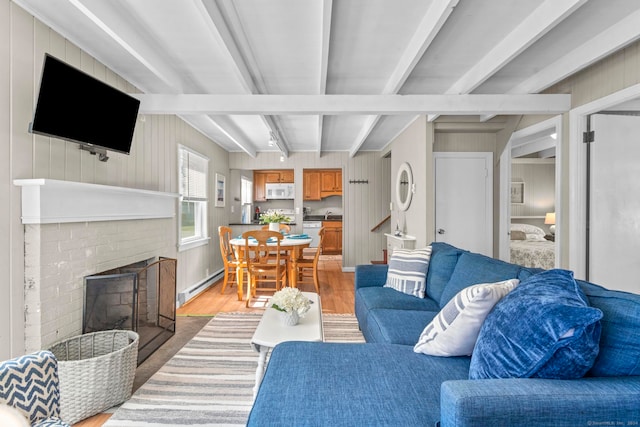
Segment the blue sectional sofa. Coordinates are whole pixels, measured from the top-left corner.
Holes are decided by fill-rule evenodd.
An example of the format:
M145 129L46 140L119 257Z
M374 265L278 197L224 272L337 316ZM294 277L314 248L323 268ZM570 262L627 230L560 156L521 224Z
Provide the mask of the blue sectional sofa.
M469 379L480 338L472 356L439 357L415 352L414 347L425 328L460 291L478 283L490 283L516 278L521 281L517 288L536 291L544 276L555 277L556 272L525 268L459 249L443 243L433 243L426 279L426 295L422 299L385 286L388 265L362 265L355 268L355 312L367 344L287 342L279 345L274 349L248 421L249 426L279 425L386 426L547 426L640 425L640 295L610 290L584 281L574 281L570 273L558 270L558 276L571 281L587 305L578 309L598 313L598 320L585 329L595 342L596 348L585 375L575 379L535 378L536 373L524 378ZM517 299L513 291L496 304L481 327L491 328L490 316ZM537 326L540 322L522 319L511 323L516 327ZM573 350L562 353L563 345L555 345L555 357L574 357ZM504 348L489 348L489 356L500 353ZM556 339L561 343L568 339L564 335ZM480 335L491 336L488 329ZM562 370L555 373L562 378Z

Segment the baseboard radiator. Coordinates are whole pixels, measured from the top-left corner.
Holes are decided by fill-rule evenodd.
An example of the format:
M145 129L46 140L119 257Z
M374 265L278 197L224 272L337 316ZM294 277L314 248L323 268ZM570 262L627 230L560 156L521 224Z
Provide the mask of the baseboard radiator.
M178 293L177 300L177 308L183 305L192 298L196 296L208 288L223 277L224 272L223 268L202 281L195 284L190 287L182 292Z

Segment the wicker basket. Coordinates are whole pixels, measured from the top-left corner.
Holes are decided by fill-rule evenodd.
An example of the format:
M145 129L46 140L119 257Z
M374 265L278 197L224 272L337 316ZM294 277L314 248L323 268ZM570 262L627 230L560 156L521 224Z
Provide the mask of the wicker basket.
M108 330L81 335L58 342L48 349L58 358L61 417L65 422L72 424L126 401L131 395L136 368L139 336L136 332L120 330Z

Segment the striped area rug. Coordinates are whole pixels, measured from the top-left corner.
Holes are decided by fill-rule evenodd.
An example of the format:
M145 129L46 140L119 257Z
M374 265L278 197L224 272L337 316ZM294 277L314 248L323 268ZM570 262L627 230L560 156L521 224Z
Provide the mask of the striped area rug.
M250 348L250 340L260 320L261 313L219 313L204 328L125 402L103 426L108 427L199 426L245 425L251 408L258 354ZM325 342L364 342L354 315L323 314Z

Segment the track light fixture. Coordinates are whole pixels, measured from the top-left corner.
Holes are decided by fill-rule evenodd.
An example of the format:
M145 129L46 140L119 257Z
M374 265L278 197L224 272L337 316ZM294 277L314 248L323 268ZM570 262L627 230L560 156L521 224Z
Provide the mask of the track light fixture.
M281 154L280 157L280 162L284 162L287 153L285 149L284 150L281 144L282 144L277 135L276 131L270 131L269 134L268 146L270 147L274 147L274 146L279 150Z

